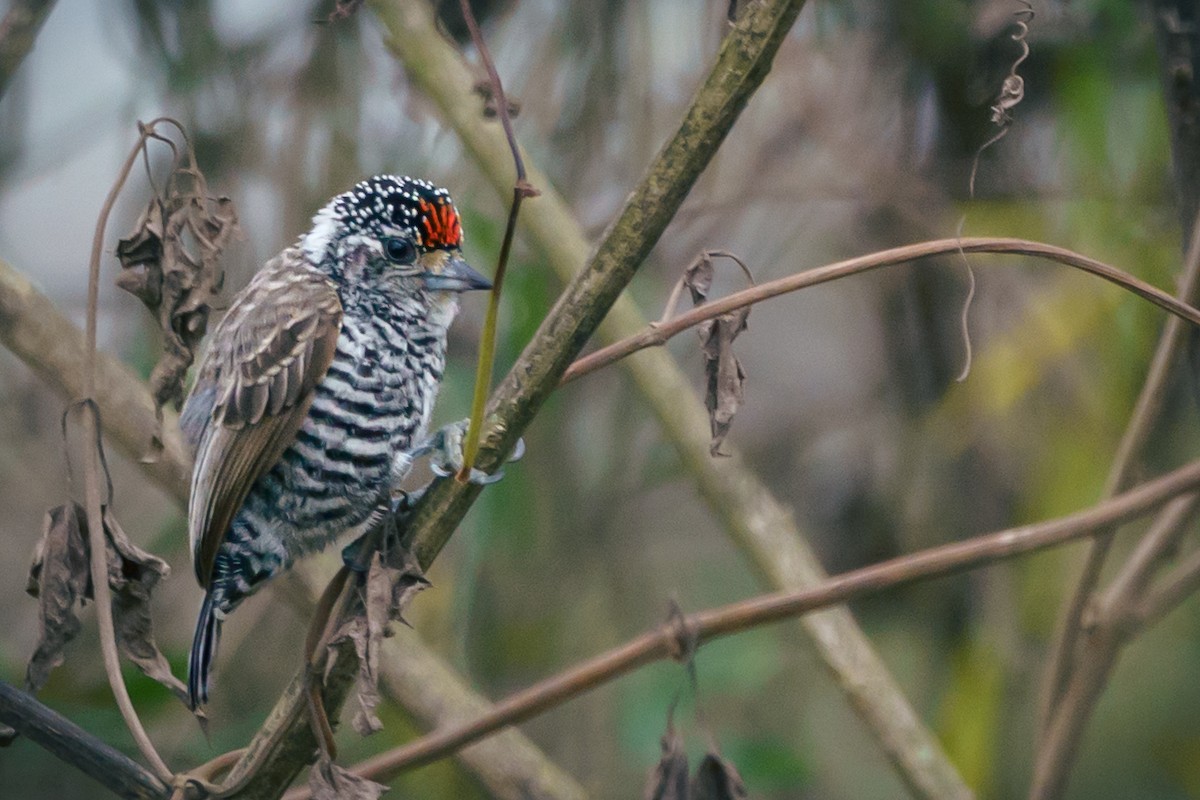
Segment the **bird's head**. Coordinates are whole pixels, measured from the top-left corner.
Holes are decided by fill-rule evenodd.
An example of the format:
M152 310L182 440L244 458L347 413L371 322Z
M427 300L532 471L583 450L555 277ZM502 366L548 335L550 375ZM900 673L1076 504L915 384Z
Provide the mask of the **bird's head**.
M312 263L332 276L343 290L352 294L386 296L389 300L420 302L453 314L456 295L467 290L491 288L491 283L466 263L462 255L462 229L459 215L448 192L420 179L382 175L361 182L350 190L333 198L314 218L313 228L302 239L301 246Z

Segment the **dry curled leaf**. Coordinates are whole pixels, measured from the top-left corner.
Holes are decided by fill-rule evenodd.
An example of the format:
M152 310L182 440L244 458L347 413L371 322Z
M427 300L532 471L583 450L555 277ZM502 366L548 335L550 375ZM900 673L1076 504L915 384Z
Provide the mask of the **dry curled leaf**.
M206 330L212 301L221 288L220 257L237 229L237 216L232 200L225 198L211 199L194 193L185 194L172 189L165 198L156 197L151 200L130 235L118 241L116 253L122 269L116 284L137 297L156 315L164 337L163 352L151 375L151 387L158 409L170 402L178 406L183 399L184 379ZM200 188L204 185L199 173L188 172Z
M710 417L711 435L710 454L714 456L722 455L720 448L744 399L745 372L740 362L733 353L732 343L747 326L749 307L727 313L700 324L697 329L701 338L707 383L705 401Z
M150 609L151 594L160 581L168 575L170 570L166 562L136 546L129 540L110 509L105 508L103 517L107 544L108 581L113 593L112 601L115 632L119 651L146 675L168 689L184 703L188 704L188 694L185 686L172 672L166 659L157 646L153 633Z
M71 503L49 510L45 517L41 539L37 542L26 589L28 593L39 600L39 634L37 646L27 666L25 686L29 692L38 692L48 679L51 671L64 661L63 647L79 633L82 626L74 609L85 600L89 587L88 550L84 533L83 510L78 504Z
M373 555L366 576L362 606L358 613L348 618L329 642L331 649L347 641L353 644L359 665L355 693L357 707L351 724L360 735L366 736L381 730L382 724L375 712L379 701L378 686L379 651L383 639L391 635L390 623L396 621L405 622L402 613L415 594L429 585L413 555L403 548L391 547L386 558L377 551Z
M750 308L746 306L697 325L697 330L701 340L707 386L705 399L710 418L711 437L710 454L714 456L722 455L720 448L744 399L745 372L732 350L732 343L740 333L746 329ZM722 251L706 251L688 266L682 278L683 285L687 287L694 305L701 305L708 299L714 276L713 257L718 256L734 259L749 279L751 275L744 263L733 254Z
M44 685L51 671L63 662L63 647L78 634L81 624L75 612L75 605L92 599L89 538L85 510L75 502L52 509L47 513L42 537L37 546L30 570L27 592L39 599L39 642L27 668L26 687L35 693ZM128 538L110 510L106 508L103 513L105 531L108 583L113 592L112 606L118 650L150 677L166 687L186 703L186 688L172 673L153 636L150 612L151 593L160 580L170 572L165 562L135 546Z
M743 781L735 766L715 752L711 750L702 760L692 779L690 800L745 800L748 795Z
M672 724L668 722L667 730L661 740L662 756L648 777L644 792L644 800L688 800L688 761L682 739Z
M689 290L694 305L699 305L706 301L711 290L714 274L714 265L711 257L708 253L704 253L685 269L683 283Z
M309 771L308 786L313 800L376 800L387 791L388 787L356 775L337 765L323 753Z

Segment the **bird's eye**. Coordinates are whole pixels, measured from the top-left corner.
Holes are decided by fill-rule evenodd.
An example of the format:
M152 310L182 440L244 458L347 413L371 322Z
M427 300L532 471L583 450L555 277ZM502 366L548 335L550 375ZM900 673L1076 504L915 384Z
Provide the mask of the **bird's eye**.
M414 245L411 241L401 238L388 238L383 241L385 255L389 261L399 264L410 264L416 259L416 250Z

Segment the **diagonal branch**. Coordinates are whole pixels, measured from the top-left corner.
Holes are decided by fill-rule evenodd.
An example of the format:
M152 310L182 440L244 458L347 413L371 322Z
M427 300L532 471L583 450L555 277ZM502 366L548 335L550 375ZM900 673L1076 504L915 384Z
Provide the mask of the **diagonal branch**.
M0 680L0 723L8 724L29 739L96 780L118 796L132 800L160 800L168 795L169 787L149 770L44 705L30 695L5 682Z
M693 476L700 492L762 581L773 589L792 589L815 585L826 576L816 556L801 533L790 509L771 494L733 447L725 459L711 459L708 447L708 416L689 379L665 350L652 350L624 362L643 397L660 422L665 439L677 449L684 469ZM804 617L801 623L815 643L818 655L903 781L916 796L928 799L971 796L941 747L921 721L847 609L835 608ZM411 82L437 105L438 109L501 197L509 194L511 174L507 144L497 128L481 119L473 74L456 51L436 31L427 4L415 0L374 3L373 7L387 31L387 44L404 64ZM531 181L543 190L536 214L523 215L520 226L527 241L565 282L585 268L593 248L563 198L553 190L550 180L526 159ZM643 329L647 321L629 297L619 297L598 330L602 338L613 341ZM431 517L444 513L449 524L458 520L473 498L469 490L450 499L442 493ZM749 4L742 17L761 9L762 3ZM434 552L443 533L432 538Z
M82 396L86 347L83 332L23 275L0 259L0 343L20 358L60 396L69 401ZM155 463L146 462L144 458L151 450L151 437L157 426L153 400L146 386L129 367L101 351L96 354L95 396L100 407L104 429L121 451L141 465L148 478L181 502L186 500L192 462L180 437L175 415L166 409L162 433L163 449Z
M563 372L596 329L668 223L769 70L773 57L803 4L803 0L770 0L750 5L724 41L714 67L693 100L681 124L632 195L587 267L569 284L512 371L494 392L479 466L487 472L497 468L557 384ZM235 783L254 772L241 798L275 797L312 756L315 743L301 712L301 675L297 677L229 779ZM411 548L423 567L432 562L480 491L480 486L443 479L426 492L414 513L410 535ZM331 718L338 711L355 664L347 651L325 666L333 686L325 695ZM384 17L423 14L432 29L428 5L410 2L376 6ZM425 38L442 42L437 34Z

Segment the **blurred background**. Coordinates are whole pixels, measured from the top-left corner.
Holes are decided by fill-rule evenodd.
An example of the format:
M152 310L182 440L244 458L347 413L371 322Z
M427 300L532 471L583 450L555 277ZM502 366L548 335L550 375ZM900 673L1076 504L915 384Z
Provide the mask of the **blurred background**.
M1070 247L1173 291L1182 241L1148 7L1117 0L1036 3L1023 100L1010 133L982 156L973 201L966 190L974 151L995 133L988 108L1015 57L1013 1L809 2L763 86L631 287L646 316L655 319L680 271L704 248L735 251L761 281L913 240L964 235L1014 235ZM756 308L736 348L749 377L746 401L729 438L794 514L831 572L1079 509L1096 501L1165 316L1102 282L1052 264L973 256L979 287L970 315L975 360L967 381L955 383L965 357L958 327L967 278L957 259L896 268L808 290ZM87 260L95 216L136 133L135 123L169 113L186 123L212 190L236 199L244 234L226 261L228 291L299 234L329 196L378 171L422 175L450 188L464 217L468 258L486 273L493 269L506 208L384 47L371 14L323 26L329 2L60 0L0 105L0 254L83 324ZM527 433L528 457L480 499L439 560L409 614L414 632L494 699L661 622L671 600L692 611L754 595L762 589L691 483L622 369L610 368L556 394ZM697 655L698 693L677 664L652 665L522 726L526 732L597 798L639 796L674 698L694 755L710 730L757 798L893 798L905 791L793 622L718 641ZM508 92L522 103L516 134L592 234L601 233L679 118L724 33L725 0L486 0L477 9ZM856 602L852 608L910 699L980 797L1022 797L1030 781L1037 691L1057 612L1082 551L1080 545ZM1192 601L1130 647L1089 725L1069 797L1200 798L1200 620ZM23 593L28 562L46 510L70 496L58 424L64 405L20 360L0 351L0 676L19 684L36 638L36 603ZM168 692L130 671L133 696L169 764L195 764L247 741L295 669L307 620L279 586L248 601L226 628L208 741ZM175 570L156 598L157 639L182 676L200 592L191 575L182 511L111 448L118 516L136 542L167 559ZM48 704L115 745L134 752L104 679L90 609L83 634L40 696ZM534 255L519 246L506 285L498 371L506 370L553 301L560 283ZM0 754L0 785L6 798L97 797L97 786L24 740ZM148 375L158 352L156 327L137 301L106 282L101 295L102 346ZM437 418L467 415L483 299L467 297ZM1177 385L1144 472L1161 472L1196 451L1196 408ZM399 797L485 797L466 773L446 761L398 780ZM413 724L385 702L385 730L365 742L344 728L344 763L413 737ZM136 171L109 229L108 249L131 227L149 189ZM695 337L684 334L669 347L703 385Z

